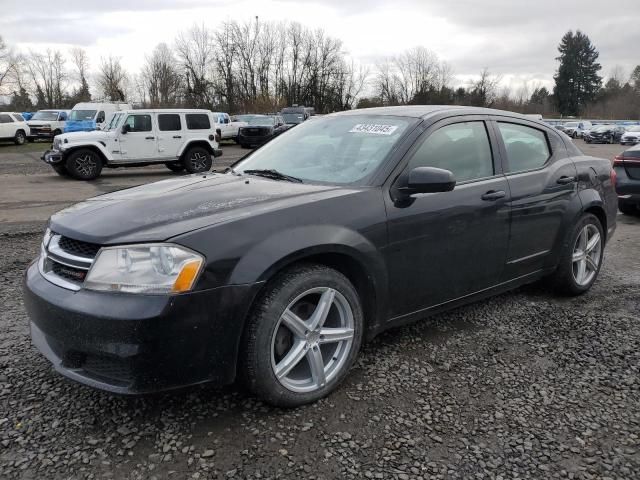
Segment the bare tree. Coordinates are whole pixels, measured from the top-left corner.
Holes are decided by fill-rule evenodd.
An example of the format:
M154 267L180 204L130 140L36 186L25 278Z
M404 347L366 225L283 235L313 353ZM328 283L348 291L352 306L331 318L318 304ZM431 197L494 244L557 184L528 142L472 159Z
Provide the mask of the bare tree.
M211 107L214 102L213 82L214 74L214 60L217 54L212 33L204 26L194 25L188 32L179 34L174 46L185 77L185 97L189 106L198 107Z
M73 95L75 102L90 101L91 97L89 88L88 79L89 61L88 56L85 50L79 47L75 47L70 50L72 62L76 70L76 79L80 85L74 92Z
M110 56L106 58L102 58L97 79L97 83L100 91L105 98L114 101L122 101L126 100L127 79L127 74L121 64L121 59L118 57Z
M15 86L15 77L18 66L18 58L5 42L0 35L0 94L9 93L10 89Z
M182 87L182 78L176 66L177 63L170 49L165 43L160 43L154 50L151 56L147 56L146 61L142 69L140 82L144 85L146 95L148 95L149 105L153 107L165 107L175 105L178 101Z
M48 49L44 54L34 52L30 52L27 63L27 67L32 81L37 102L38 108L51 108L60 107L64 100L64 83L67 79L67 75L65 69L65 60L60 51Z
M501 81L501 77L492 75L486 67L482 71L478 80L474 82L470 90L471 105L478 106L489 107L493 105L498 96L498 88Z

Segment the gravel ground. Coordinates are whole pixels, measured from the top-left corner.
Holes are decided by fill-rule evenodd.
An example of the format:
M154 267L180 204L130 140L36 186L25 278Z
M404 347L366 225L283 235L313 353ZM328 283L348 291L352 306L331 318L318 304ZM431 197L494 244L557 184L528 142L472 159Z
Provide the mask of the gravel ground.
M29 344L27 321L21 301L20 276L37 250L41 234L0 235L0 304L0 441L0 479L133 478L277 478L506 479L523 478L640 479L640 327L638 323L640 284L640 219L620 216L618 232L609 246L602 276L588 295L570 300L554 297L541 286L532 286L383 334L365 347L354 370L337 392L316 404L293 410L276 410L233 388L203 387L167 395L130 399L98 392L62 379Z

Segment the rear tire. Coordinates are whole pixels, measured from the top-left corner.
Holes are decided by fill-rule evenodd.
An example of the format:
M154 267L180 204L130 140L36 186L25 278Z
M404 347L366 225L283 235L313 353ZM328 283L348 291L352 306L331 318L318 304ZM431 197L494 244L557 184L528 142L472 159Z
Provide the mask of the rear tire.
M165 165L168 169L172 171L172 172L179 173L183 172L185 168L183 164L180 162L172 162L170 163L166 163Z
M87 149L79 149L70 154L65 163L66 169L72 178L79 180L93 180L99 177L103 166L102 158L94 151Z
M630 204L624 201L620 200L618 202L618 208L620 212L626 215L633 215L638 213L639 211L636 205L634 204Z
M597 278L602 264L605 241L603 228L599 220L595 215L587 213L573 226L566 243L557 268L550 278L556 291L561 294L571 296L581 295L589 290Z
M182 160L182 163L187 172L192 174L197 173L201 173L210 171L212 167L212 157L208 150L202 147L196 146L189 149L185 154Z
M241 371L247 388L260 398L275 406L294 407L319 400L332 392L347 375L359 352L363 331L363 314L358 293L348 279L339 272L323 265L299 264L279 274L267 284L266 289L254 306L244 334Z
M26 136L24 131L20 130L18 130L15 135L14 139L14 143L17 145L22 145L24 144L26 140Z

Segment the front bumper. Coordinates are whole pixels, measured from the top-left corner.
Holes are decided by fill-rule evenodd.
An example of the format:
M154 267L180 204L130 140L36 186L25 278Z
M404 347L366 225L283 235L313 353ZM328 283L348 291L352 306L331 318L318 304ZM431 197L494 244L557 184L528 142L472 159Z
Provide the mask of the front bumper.
M272 134L262 135L246 135L238 134L238 142L240 145L251 146L258 146L263 144L267 142L272 138Z
M624 137L620 139L620 143L623 145L634 145L640 142L640 138L628 138L630 137L624 138Z
M49 164L58 164L62 162L64 158L63 152L56 150L48 150L44 152L41 158L42 161Z
M31 321L32 342L62 375L92 387L120 394L138 394L163 391L206 382L230 384L235 378L238 350L246 313L260 284L231 286L173 296L118 294L80 290L76 292L59 287L46 280L38 271L37 264L33 263L27 271L24 284L24 302Z

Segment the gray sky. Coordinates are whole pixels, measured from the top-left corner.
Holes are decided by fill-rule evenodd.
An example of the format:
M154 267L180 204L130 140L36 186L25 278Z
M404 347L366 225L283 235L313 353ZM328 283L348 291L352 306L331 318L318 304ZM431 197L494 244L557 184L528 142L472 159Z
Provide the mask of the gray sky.
M343 40L345 50L357 60L367 63L417 45L427 47L452 66L458 84L465 83L485 67L503 77L503 84L517 88L525 81L550 87L556 66L557 45L562 35L569 29L582 29L599 49L603 76L607 76L615 66L621 66L627 75L640 60L636 50L640 44L640 5L638 0L617 0L610 4L592 0L454 0L277 0L87 0L83 1L1 0L0 33L7 42L25 51L52 48L66 49L77 44L87 49L94 67L102 56L111 54L121 57L128 71L137 72L145 57L158 42L172 43L177 33L198 22L213 27L227 19L248 20L258 15L261 20L297 21L311 28L322 27L327 33Z

